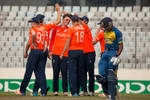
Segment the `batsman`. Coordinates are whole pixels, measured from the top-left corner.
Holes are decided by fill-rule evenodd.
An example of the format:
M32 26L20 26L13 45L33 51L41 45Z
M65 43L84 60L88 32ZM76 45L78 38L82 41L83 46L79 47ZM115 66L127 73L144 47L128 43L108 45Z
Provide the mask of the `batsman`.
M116 100L115 95L116 97L117 76L118 65L120 62L120 61L119 57L123 49L123 43L122 34L118 29L113 26L112 19L108 17L106 17L100 21L100 27L103 27L104 29L105 48L104 52L102 53L101 58L99 62L99 75L96 75L96 78L99 83L101 83L102 87L103 90L105 95L107 96L109 100ZM93 40L93 44L95 44L99 41L98 40L97 38L94 42Z

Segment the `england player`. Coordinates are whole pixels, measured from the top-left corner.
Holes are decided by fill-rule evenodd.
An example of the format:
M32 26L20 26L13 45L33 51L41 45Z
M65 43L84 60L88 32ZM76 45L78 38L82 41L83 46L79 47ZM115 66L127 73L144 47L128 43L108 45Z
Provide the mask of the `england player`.
M63 58L64 59L60 59L59 57L61 54L64 48L67 38L68 32L68 27L69 29L68 25L70 22L71 15L69 14L65 14L64 16L63 14L62 24L58 26L57 26L53 29L50 43L49 55L50 57L52 52L52 58L53 74L53 92L55 96L58 96L59 88L59 73L61 69L62 77L62 81L63 95L66 96L68 95L68 76L67 78L68 72L68 65L67 67L68 59L68 51L65 52Z
M80 95L87 95L87 83L86 85L87 81L87 71L89 75L89 88L88 86L89 92L89 96L93 96L94 94L94 66L95 58L96 54L95 56L95 51L94 47L92 43L92 39L93 40L91 31L88 25L89 20L88 17L84 16L81 18L79 19L81 19L81 23L83 26L85 30L84 39L84 53L85 57L84 55L85 64L84 69L85 67L85 73L83 73L85 77L83 78L86 80L80 80L84 83L83 86L81 86L82 91L81 91Z
M36 19L37 26L32 28L32 30L30 30L30 33L33 35L31 36L30 34L31 41L32 41L31 44L31 51L27 62L25 75L20 87L20 91L21 95L25 95L26 89L27 86L31 77L33 71L35 72L36 80L36 82L41 89L41 95L44 96L46 95L47 91L45 72L46 57L45 56L46 53L45 53L47 49L48 42L46 41L49 41L48 32L49 32L51 28L55 27L55 25L59 24L60 20L60 9L58 4L56 4L56 11L58 12L57 17L58 15L56 23L55 22L52 24L45 25L41 25L42 22L43 24L43 19L41 22L37 16Z
M72 21L73 26L69 28L68 32L68 36L67 41L65 45L64 49L60 57L60 59L62 59L66 50L69 48L68 56L69 66L68 65L69 69L69 77L70 89L72 96L79 96L79 90L81 82L80 80L84 78L83 77L81 73L84 73L83 70L84 72L83 65L84 67L83 63L84 63L83 59L84 53L83 54L84 38L85 31L84 29L79 23L79 17L75 15L73 15L71 19Z
M45 96L46 94L46 84L45 73L42 72L44 71L42 71L44 67L42 64L44 58L43 57L43 52L45 52L46 45L45 44L45 39L47 38L41 37L41 40L38 40L37 37L37 33L41 34L40 33L42 32L37 32L37 28L39 24L38 25L38 20L35 18L30 21L31 23L31 21L36 23L36 26L36 27L33 27L30 29L29 41L30 41L31 48L30 46L31 50L31 51L28 58L26 66L26 70L23 81L22 82L20 88L20 94L23 96L27 95L26 94L26 88L28 84L31 77L33 70L35 73L36 79L41 89L41 93L43 93L40 95ZM44 37L44 34L43 35Z
M118 65L120 61L119 58L118 58L121 53L123 49L123 45L122 34L118 29L113 26L112 19L108 17L103 18L99 24L101 24L102 27L103 25L104 31L105 45L105 49L103 55L102 53L101 59L99 63L99 75L96 75L96 78L99 83L101 83L103 90L105 95L110 95L110 99L112 100L116 100L115 96L116 96L117 77L117 75ZM96 41L95 42L96 44Z
M28 42L27 42L25 47L27 47L25 49L24 58L27 58L28 56L28 52L31 45L31 39L30 38L32 35L30 33L29 38ZM31 28L36 27L37 22L36 24L36 18L34 16L30 21L29 19L29 23L31 23Z
M45 24L44 26L44 20L45 16L41 14L39 14L35 17L38 19L39 24L45 28L44 32L48 38L46 42L48 48L49 44L49 42L50 38L49 40L50 34L50 30L56 27L56 25L58 25L59 24L61 19L60 16L60 8L58 4L57 5L56 3L55 8L57 12L57 20L54 22L50 24ZM36 79L35 82L33 90L33 96L37 96L38 91L39 87L39 83L38 85ZM47 59L48 55L48 49L47 47L44 58L45 62L42 64L46 66ZM47 85L46 92L47 94L47 92L49 89L49 88ZM44 72L45 74L45 69Z

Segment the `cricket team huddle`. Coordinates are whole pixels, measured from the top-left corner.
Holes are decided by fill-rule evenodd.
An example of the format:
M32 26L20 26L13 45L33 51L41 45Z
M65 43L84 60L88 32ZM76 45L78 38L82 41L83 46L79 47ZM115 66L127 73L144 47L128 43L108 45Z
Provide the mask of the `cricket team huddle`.
M52 60L53 76L53 94L58 97L59 87L59 74L61 70L62 76L62 80L63 96L69 96L68 91L70 88L71 96L94 96L94 88L95 76L97 81L97 82L101 84L104 94L109 100L116 100L117 90L117 75L118 65L120 62L119 56L123 50L123 46L122 33L118 29L113 26L112 19L108 17L103 18L98 24L99 26L95 34L95 36L93 39L91 31L88 25L89 20L87 16L80 17L76 14L72 15L64 11L62 19L61 21L61 15L62 13L58 4L56 3L55 8L57 12L57 20L49 24L43 24L45 15L39 14L28 21L31 25L29 36L29 39L26 45L25 53L24 54L24 58L28 58L27 61L25 74L23 79L21 83L20 90L17 92L24 97L26 94L26 89L31 78L33 71L35 75L35 80L32 95L37 97L39 88L41 89L41 96L46 96L48 91L51 88L46 84L46 79L45 70L47 59L48 58ZM100 56L100 60L98 64L98 74L94 76L94 69L95 55L96 57L94 45L99 42L100 42L101 51ZM88 72L89 81L88 88L87 85L87 74ZM72 26L70 28L69 25L71 22ZM30 52L28 56L28 54L30 48ZM50 37L51 34L51 39Z

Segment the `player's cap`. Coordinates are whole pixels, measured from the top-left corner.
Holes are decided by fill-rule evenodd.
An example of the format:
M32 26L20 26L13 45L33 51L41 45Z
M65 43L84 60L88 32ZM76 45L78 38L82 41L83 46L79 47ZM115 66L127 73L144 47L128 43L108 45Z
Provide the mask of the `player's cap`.
M30 23L33 22L38 23L38 19L35 17L31 18L28 22Z
M101 24L102 24L102 25L104 28L112 24L112 19L108 17L106 17L102 19L98 24L98 25Z
M35 17L39 20L40 23L45 17L45 16L41 14L39 14Z
M89 21L89 18L86 16L81 17L80 19L85 21Z
M77 15L73 15L72 14L71 19L73 22L78 21L79 21L79 17Z

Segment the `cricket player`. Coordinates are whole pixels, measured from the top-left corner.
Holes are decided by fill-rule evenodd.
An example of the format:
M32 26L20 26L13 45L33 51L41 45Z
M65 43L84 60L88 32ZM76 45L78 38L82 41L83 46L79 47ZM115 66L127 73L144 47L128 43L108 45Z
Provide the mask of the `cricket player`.
M51 38L49 52L50 52L49 55L50 57L52 52L52 58L53 74L53 92L55 96L58 96L59 88L59 73L61 69L62 77L62 82L63 94L64 96L68 96L68 76L67 78L68 72L68 50L64 53L63 58L64 59L60 59L60 57L59 57L61 54L63 50L67 40L68 30L68 25L70 22L71 15L69 14L65 14L64 16L63 14L62 24L58 26L53 29Z
M80 18L81 19L81 23L83 26L85 30L84 39L84 57L85 63L84 70L85 68L84 79L86 80L81 80L83 84L85 85L81 86L82 92L81 90L80 95L85 95L86 97L87 93L87 71L89 75L89 86L88 90L89 88L89 92L88 94L89 96L93 96L94 94L94 66L95 58L96 54L95 56L95 51L94 47L92 43L92 39L93 40L91 31L88 25L89 20L87 16L82 16L84 17Z
M56 25L58 25L59 24L61 19L60 14L60 8L58 4L57 5L56 3L55 8L57 12L57 20L54 22L50 24L45 24L44 26L43 22L44 24L44 20L45 16L41 14L39 14L35 17L38 19L39 24L45 28L45 30L43 32L46 34L47 38L47 42L46 40L47 47L49 46L49 42L50 38L49 40L50 34L50 30L56 27ZM35 82L33 90L33 96L37 96L39 87L39 83L38 85L36 79ZM45 58L44 56L45 63L42 64L46 66L46 65L48 54L48 48L47 48L45 54ZM49 89L49 88L47 85L46 92L47 94L47 92ZM45 69L44 72L45 74Z
M45 73L42 72L44 71L42 71L44 67L42 63L43 63L44 59L43 61L44 53L46 48L45 41L47 38L44 33L42 34L41 35L42 31L38 31L39 25L37 18L33 18L33 19L28 22L32 22L36 23L36 27L32 27L30 30L29 40L30 42L31 48L30 46L31 50L31 51L28 58L26 66L26 70L23 81L22 82L20 88L20 93L23 97L24 96L26 95L25 91L26 93L26 88L32 75L33 70L35 73L36 79L39 85L40 85L41 91L41 95L44 96L46 95L46 82ZM39 41L39 38L36 37L39 35L42 36ZM25 54L24 56L26 57L27 56L27 50ZM27 47L26 51L27 49L28 49Z
M37 26L32 28L29 33L33 35L30 35L31 47L31 51L27 62L25 75L20 87L20 93L21 95L25 95L26 88L28 84L31 77L33 71L35 72L36 80L37 83L41 89L41 94L42 96L46 96L47 91L45 72L45 66L46 62L45 58L46 58L45 56L47 48L48 34L47 34L50 29L54 26L55 26L55 22L53 25L46 25L44 26L39 23L41 23L38 18L37 16L35 19L35 24L36 22ZM58 16L59 16L57 19L57 22L60 22L60 14L60 10L59 5L56 5L56 11L58 12Z
M60 59L62 59L64 55L64 54L69 47L68 57L70 58L68 58L69 64L69 77L70 89L72 96L79 96L79 90L81 82L80 80L83 79L83 75L80 73L84 73L83 71L85 70L83 69L84 63L83 59L84 55L83 51L84 41L84 37L85 31L84 27L79 24L79 17L75 15L73 15L71 19L72 20L72 24L73 26L69 28L68 32L68 36L67 41L64 48L63 52L61 54Z
M117 87L116 89L117 83L117 75L118 65L120 61L119 59L119 55L120 55L123 49L123 43L122 34L118 29L113 26L112 19L108 17L105 17L105 18L101 20L100 25L103 26L104 30L105 47L104 53L102 54L101 59L99 63L99 75L96 75L96 78L99 83L101 83L103 90L105 95L109 95L108 98L112 100L116 100L115 95L116 97L116 91Z
M104 34L104 30L101 25L100 27L99 25L99 27L96 32L95 38L93 39L92 44L94 45L99 42L100 42L100 46L101 50L100 56L102 56L103 53L105 48L105 43Z
M24 58L27 58L28 56L28 51L31 45L31 39L32 35L30 33L29 35L29 39L27 43L26 44L25 53L24 54ZM36 27L37 23L36 22L36 18L34 16L30 21L29 19L29 23L31 23L31 28Z

